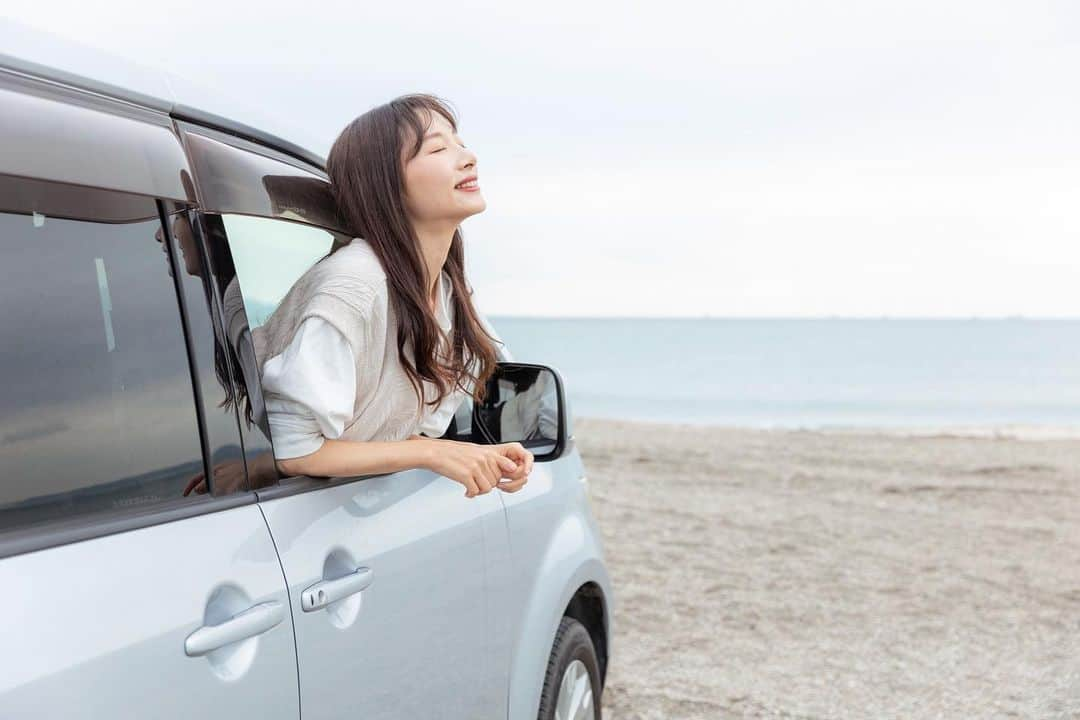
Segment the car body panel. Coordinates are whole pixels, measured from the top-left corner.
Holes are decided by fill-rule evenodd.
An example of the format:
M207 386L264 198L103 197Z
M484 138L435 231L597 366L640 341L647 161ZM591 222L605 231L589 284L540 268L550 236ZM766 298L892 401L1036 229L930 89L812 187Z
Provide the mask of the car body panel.
M258 505L244 506L0 559L0 615L3 619L3 671L0 675L0 717L96 718L140 717L185 720L195 717L252 717L293 720L299 717L296 671L291 621L286 611L283 622L255 637L211 655L191 657L185 653L185 639L203 625L220 622L215 612L231 616L264 601L289 605L279 562Z
M605 635L610 655L614 608L611 582L605 565L601 537L589 506L584 468L575 443L571 442L561 458L535 464L528 484L518 492L501 496L506 509L513 559L513 596L509 604L516 614L508 621L512 631L511 671L508 708L510 720L531 720L536 717L548 658L561 617L578 589L591 582L599 586L604 598Z
M304 720L347 717L390 718L437 716L448 720L504 717L504 681L490 649L495 624L490 619L494 610L486 577L486 546L506 545L506 527L501 505L493 492L466 499L461 485L424 469L378 475L261 501L288 580L295 621ZM371 572L369 586L322 609L305 612L300 593L319 582L339 578L363 567Z

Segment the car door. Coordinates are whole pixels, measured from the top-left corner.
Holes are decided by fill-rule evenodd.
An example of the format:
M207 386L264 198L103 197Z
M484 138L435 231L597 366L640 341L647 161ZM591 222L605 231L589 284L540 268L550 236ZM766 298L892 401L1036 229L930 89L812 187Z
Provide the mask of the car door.
M352 717L376 718L435 717L459 720L504 717L505 689L502 670L494 665L491 589L485 580L486 546L492 541L506 543L502 507L495 492L466 499L456 483L422 469L360 479L315 480L300 478L284 479L278 491L260 492L261 504L279 552L292 597L301 683L301 705L305 719Z
M379 718L430 717L453 719L505 718L506 674L492 651L498 626L486 570L489 562L503 568L508 551L503 507L495 492L466 499L459 483L420 469L393 474L335 479L282 478L259 490L260 503L280 557L291 599L300 677L301 710L305 720L348 717ZM336 245L352 239L334 227L337 219L324 174L317 168L224 133L180 123L204 208L200 228L218 268L234 267L233 279L217 273L224 292L223 304L243 309L226 313L237 326L228 331L238 357L251 357L250 330L261 324L301 274ZM267 424L255 417L245 436L249 467L272 467L272 441ZM258 358L245 373L248 397L259 398L257 368L267 358Z
M0 383L0 588L0 717L96 718L115 717L191 718L240 715L293 720L299 717L297 675L288 596L273 543L253 493L242 484L229 488L212 474L209 493L183 494L190 481L211 470L211 460L242 462L235 410L207 407L222 392L210 362L214 343L206 308L188 300L186 283L202 283L183 262L166 218L185 212L190 199L180 182L183 156L167 118L132 106L7 74L0 68L0 144L23 152L0 154L0 267L4 278L0 285Z

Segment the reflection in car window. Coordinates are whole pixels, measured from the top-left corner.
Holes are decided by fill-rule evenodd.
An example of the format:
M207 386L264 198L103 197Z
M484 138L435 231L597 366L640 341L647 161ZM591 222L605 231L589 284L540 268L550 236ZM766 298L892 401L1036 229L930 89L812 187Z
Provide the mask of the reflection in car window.
M0 327L0 363L5 391L0 396L0 532L50 521L192 503L182 493L189 479L204 469L188 362L176 294L163 245L154 236L161 226L153 199L0 176L0 264L4 269L0 303L5 311Z

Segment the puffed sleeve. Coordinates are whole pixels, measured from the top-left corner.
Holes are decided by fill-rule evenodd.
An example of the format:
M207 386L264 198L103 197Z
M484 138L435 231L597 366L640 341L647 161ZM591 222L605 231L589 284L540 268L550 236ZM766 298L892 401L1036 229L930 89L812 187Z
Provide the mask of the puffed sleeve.
M335 327L320 317L312 316L303 320L290 343L283 352L271 358L264 364L262 378L265 405L271 431L275 458L279 460L307 455L318 450L327 439L338 439L353 415L356 391L355 357L347 340Z

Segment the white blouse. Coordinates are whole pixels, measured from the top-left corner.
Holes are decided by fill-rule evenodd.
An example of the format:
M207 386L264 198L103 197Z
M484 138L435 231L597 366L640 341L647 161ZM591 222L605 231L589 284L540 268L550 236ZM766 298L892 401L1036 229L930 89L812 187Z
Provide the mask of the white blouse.
M327 439L338 439L353 416L357 393L353 352L345 337L332 325L320 317L313 316L305 319L284 351L267 360L263 367L262 382L264 399L276 459L294 458L316 452ZM416 431L432 437L442 436L466 395L461 389L454 389L434 409L427 407ZM452 286L444 271L437 282L436 320L449 337L452 325L451 294ZM495 331L478 310L485 329L497 338ZM434 385L425 381L426 393L434 394ZM504 344L502 351L503 359L511 359Z

